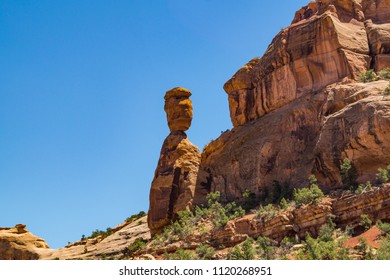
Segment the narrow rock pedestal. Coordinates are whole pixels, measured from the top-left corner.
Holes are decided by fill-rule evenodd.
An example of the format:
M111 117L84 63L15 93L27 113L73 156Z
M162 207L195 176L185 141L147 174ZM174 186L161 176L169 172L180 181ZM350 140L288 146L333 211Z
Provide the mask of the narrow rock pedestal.
M164 108L166 112L168 124L171 132L164 141L155 173L150 192L150 203L148 215L148 224L152 235L159 231L173 219L178 211L190 209L192 205L197 177L200 161L200 150L188 140L185 131L190 127L192 119L192 103L190 99L191 93L189 90L179 87L168 91L165 96L165 104Z

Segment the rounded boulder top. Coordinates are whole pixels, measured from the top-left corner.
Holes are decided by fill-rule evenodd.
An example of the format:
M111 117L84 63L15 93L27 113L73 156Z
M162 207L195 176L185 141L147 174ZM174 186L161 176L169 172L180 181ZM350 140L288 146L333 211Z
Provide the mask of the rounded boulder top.
M176 87L166 92L164 99L166 100L173 97L183 97L187 98L191 96L192 95L190 91L187 89L180 87Z

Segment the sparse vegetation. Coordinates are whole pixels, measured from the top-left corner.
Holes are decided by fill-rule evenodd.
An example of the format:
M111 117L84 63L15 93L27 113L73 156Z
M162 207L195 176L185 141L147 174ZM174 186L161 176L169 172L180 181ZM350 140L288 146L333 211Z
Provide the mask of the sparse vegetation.
M376 226L382 231L386 234L390 234L390 223L385 223L381 221L377 221Z
M279 204L282 199L291 199L293 194L292 190L288 184L284 183L280 183L279 181L275 180L272 185L271 187L266 187L261 191L260 198L261 202L262 201L263 205L272 204Z
M250 210L255 208L257 204L257 199L256 194L250 191L251 190L246 190L242 195L244 202L243 200L242 208L247 212Z
M383 95L388 96L386 95L390 95L390 84L389 82L389 86L386 87L383 91Z
M349 259L349 248L342 245L347 237L343 233L335 231L335 225L331 220L329 223L321 227L318 238L316 239L307 234L304 242L305 246L304 249L299 250L297 254L297 259L318 260L336 260Z
M366 229L364 230L368 230L372 225L372 221L367 214L364 214L360 216L361 220L360 219L359 225L363 226Z
M345 189L349 189L353 188L356 184L356 170L353 164L350 159L347 158L346 157L340 165L340 173L342 181L343 187Z
M389 182L390 178L390 165L389 165L385 168L380 168L378 169L378 173L376 175L378 183L382 185Z
M381 247L377 250L376 259L381 260L390 260L390 234L387 234L386 236L381 239Z
M247 238L243 243L235 246L230 250L227 256L228 261L229 260L253 260L255 257L255 250L253 245L254 241L252 238Z
M106 231L96 229L96 230L92 232L92 234L87 238L95 238L99 236L100 236L104 239L105 238L113 233L112 228L108 227L106 230Z
M134 214L127 218L126 221L126 222L130 223L128 222L132 222L145 216L146 216L146 213L144 211L140 211L138 214Z
M245 211L242 207L237 205L235 202L231 202L223 206L220 202L220 192L214 192L208 194L206 198L207 200L207 207L195 207L195 215L197 219L204 217L210 217L214 226L217 227L221 227L225 226L228 221L238 217L242 217L245 213Z
M370 69L360 74L360 76L358 78L359 81L365 83L371 82L376 80L378 76L377 75L373 69Z
M293 199L297 206L300 206L304 204L316 203L320 198L324 196L323 192L321 190L318 186L316 177L312 174L309 178L310 183L310 187L306 187L299 189L294 189L293 198Z
M378 77L385 80L390 80L390 68L386 68L382 69L382 70L378 72Z
M367 181L365 185L363 184L359 184L357 188L355 189L354 193L357 194L361 194L367 191L368 191L372 190L372 186L370 181Z
M278 214L279 210L274 205L270 204L269 204L265 206L260 205L257 211L256 212L256 218L259 219L263 220L264 222L271 219Z
M179 249L174 253L170 253L172 254L165 253L164 255L164 259L167 260L195 260L197 259L197 255L192 251L188 250Z
M207 244L203 244L198 247L197 247L195 251L198 256L199 259L205 260L209 260L213 259L215 253L215 249Z
M139 250L144 249L146 245L147 241L142 238L138 238L132 243L124 249L122 250L122 254L126 257L132 256L131 255Z

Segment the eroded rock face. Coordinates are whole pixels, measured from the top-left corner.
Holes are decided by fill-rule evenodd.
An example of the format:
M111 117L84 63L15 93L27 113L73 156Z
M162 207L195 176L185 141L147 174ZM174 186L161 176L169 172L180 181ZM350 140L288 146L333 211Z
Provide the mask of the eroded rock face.
M0 228L0 260L32 260L39 259L39 253L37 253L37 250L42 249L47 249L50 247L46 244L45 240L34 235L29 232L24 224L19 224L12 228Z
M292 188L304 186L310 173L316 175L323 190L341 186L340 165L344 158L349 158L356 166L358 182L375 181L376 169L390 164L390 98L382 93L389 83L383 80L365 84L356 82L359 75L369 68L382 69L390 66L389 30L390 14L390 0L376 1L329 0L312 2L298 11L291 26L281 31L274 39L262 58L253 59L236 73L223 87L228 94L231 118L234 128L209 144L203 152L195 195L195 204L203 203L208 192L220 191L223 198L228 201L241 199L244 191L249 190L259 197L266 187L272 187L274 181L288 185Z
M389 66L389 28L387 23L390 22L390 1L365 1L333 0L312 2L297 12L291 26L283 30L275 37L262 58L252 60L240 70L225 84L224 88L228 95L231 119L234 126L238 126L254 120L307 94L321 89L330 84L347 79L355 79L370 66L373 60L377 71ZM364 20L367 20L365 28Z
M148 214L148 225L152 234L157 232L174 218L176 213L181 210L190 209L192 206L200 160L200 150L189 141L184 131L190 127L192 116L192 104L189 98L191 94L188 90L181 88L174 88L166 93L164 107L167 114L168 124L171 132L164 142L161 150L160 157L155 173L150 192L150 206Z

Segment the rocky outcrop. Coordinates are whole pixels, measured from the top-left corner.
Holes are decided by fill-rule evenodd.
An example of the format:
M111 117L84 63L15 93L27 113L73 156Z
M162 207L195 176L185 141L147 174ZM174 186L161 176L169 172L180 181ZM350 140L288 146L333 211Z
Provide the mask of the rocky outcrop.
M39 258L39 253L37 252L40 248L43 249L48 249L49 247L46 243L44 239L38 237L32 234L26 229L26 225L23 224L19 224L12 228L0 228L0 260L33 260Z
M262 58L255 58L238 71L223 87L228 94L231 118L234 128L207 145L203 152L195 195L195 204L203 203L207 192L218 191L228 201L241 199L244 191L248 190L260 197L265 187L271 187L275 181L294 187L304 186L310 173L316 175L323 189L339 188L341 184L340 165L344 158L349 158L355 165L358 182L374 181L376 170L390 163L390 98L382 93L389 83L384 80L365 84L356 82L359 75L367 69L372 68L379 70L390 66L389 61L390 50L388 46L390 14L390 0L376 1L335 0L317 1L309 4L297 12L291 26L283 30L275 37Z
M347 226L358 229L362 214L368 215L374 223L379 220L386 221L390 220L390 183L385 187L369 191L365 193L357 195L351 194L339 197L324 197L319 203L306 205L302 207L285 210L270 219L258 218L255 214L247 215L241 218L231 221L222 229L215 231L211 231L205 236L199 237L200 243L208 240L215 248L221 245L232 246L243 241L248 237L256 238L259 236L265 236L277 241L281 241L285 236L296 237L304 240L307 233L314 237L318 235L320 228L331 219L336 223L337 227L343 229Z
M230 222L226 227L224 239L228 240L237 236L246 236L257 237L261 235L280 241L286 236L297 236L303 239L308 232L313 236L317 236L322 225L327 224L330 218L336 223L337 227L344 228L347 226L354 228L358 227L361 220L361 215L368 215L373 222L380 220L384 221L389 220L390 214L390 184L385 187L374 190L358 195L350 195L343 197L333 198L327 197L323 199L317 204L306 205L300 208L285 211L272 218L267 220L261 219L256 219L255 215L247 216Z
M63 248L55 249L43 249L37 250L40 259L45 259L49 260L56 259L64 260L81 259L119 259L123 258L123 250L138 238L146 240L150 239L150 232L146 222L147 217L143 217L130 222L125 222L113 228L113 234L108 236L104 239L100 236L96 238L81 240L70 244Z
M177 212L181 210L190 209L192 206L198 170L200 162L200 150L189 141L184 131L190 127L192 118L192 104L189 98L191 94L187 89L181 88L174 88L166 93L165 98L165 104L164 108L167 115L168 125L171 132L164 142L161 151L160 156L150 191L150 205L148 215L148 224L152 234L156 233L160 229L174 219Z
M371 20L365 22L365 25L372 57L374 62L372 67L377 71L390 66L390 23L384 24L373 24Z

